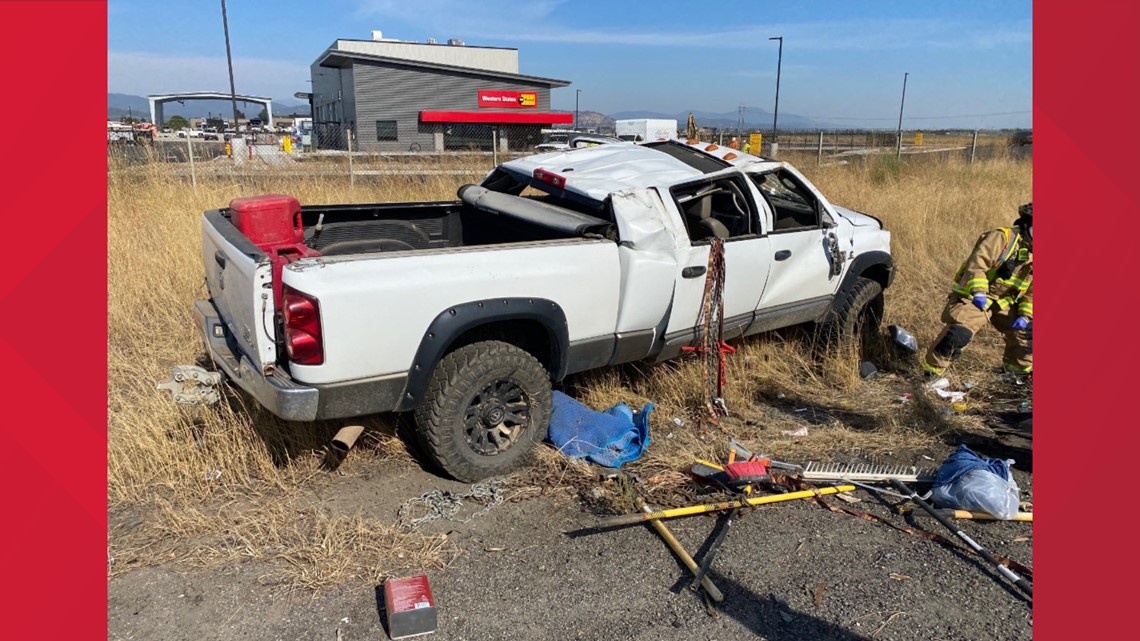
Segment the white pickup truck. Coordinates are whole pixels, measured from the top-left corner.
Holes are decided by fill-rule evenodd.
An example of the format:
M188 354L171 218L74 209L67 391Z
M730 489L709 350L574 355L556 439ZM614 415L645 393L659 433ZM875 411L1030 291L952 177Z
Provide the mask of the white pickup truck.
M462 186L455 201L301 207L292 197L272 195L240 199L202 216L202 248L210 299L195 303L196 319L213 360L226 377L284 420L304 421L413 410L423 450L448 474L467 482L520 467L546 435L552 402L551 385L569 374L625 362L674 358L695 341L712 238L724 239L723 329L728 339L806 322L829 324L850 336L858 326L877 326L894 270L887 233L878 219L834 205L792 166L709 144L670 140L638 144L621 142L524 157L497 166L479 184Z

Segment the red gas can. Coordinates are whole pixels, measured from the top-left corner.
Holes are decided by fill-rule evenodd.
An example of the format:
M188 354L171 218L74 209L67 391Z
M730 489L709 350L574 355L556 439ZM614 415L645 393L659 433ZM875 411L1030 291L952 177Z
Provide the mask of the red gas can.
M229 207L232 223L248 238L263 251L272 246L299 244L304 241L301 217L301 207L297 199L289 195L269 194L259 196L238 198L231 201Z

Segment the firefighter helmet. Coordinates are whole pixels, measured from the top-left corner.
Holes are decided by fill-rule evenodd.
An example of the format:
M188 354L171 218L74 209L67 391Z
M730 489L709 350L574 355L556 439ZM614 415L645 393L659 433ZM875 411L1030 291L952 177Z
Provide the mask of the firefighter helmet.
M1029 202L1018 207L1018 218L1015 222L1015 224L1023 235L1031 242L1033 237L1032 233L1033 211L1032 202Z

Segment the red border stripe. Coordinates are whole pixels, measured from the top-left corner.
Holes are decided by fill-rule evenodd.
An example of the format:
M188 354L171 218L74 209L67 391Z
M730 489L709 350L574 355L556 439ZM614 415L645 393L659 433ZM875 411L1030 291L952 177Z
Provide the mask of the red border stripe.
M1034 637L1040 639L1124 639L1136 634L1135 628L1136 532L1129 523L1140 441L1132 405L1137 396L1135 317L1136 279L1134 226L1140 215L1135 189L1136 149L1130 128L1135 124L1140 60L1135 47L1140 3L1118 0L1092 0L1076 4L1061 2L1034 2L1034 192L1036 227L1035 332L1037 339L1034 390L1034 511L1040 514L1033 525L1035 570Z
M5 147L13 158L4 166L4 211L28 217L24 223L43 227L34 242L10 242L5 251L6 272L0 290L0 357L6 401L0 423L0 466L8 480L0 538L0 556L6 575L4 637L11 639L99 639L107 628L106 501L106 383L106 282L107 194L105 149L107 18L105 1L0 2L0 23L5 27L0 49L3 60L17 60L36 50L35 63L6 65L6 82L26 96L36 96L34 116L26 115L26 104L0 100L0 112L7 122L26 123L6 128ZM48 35L57 46L42 46Z

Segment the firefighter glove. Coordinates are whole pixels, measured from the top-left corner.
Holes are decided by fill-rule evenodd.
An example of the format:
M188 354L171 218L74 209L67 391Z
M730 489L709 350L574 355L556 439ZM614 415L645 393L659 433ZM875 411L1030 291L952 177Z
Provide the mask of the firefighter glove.
M979 293L974 295L972 299L972 303L979 309L983 311L986 309L988 301L988 297L984 294Z
M1014 330L1026 330L1030 321L1025 317L1019 317L1012 323L1011 328Z

